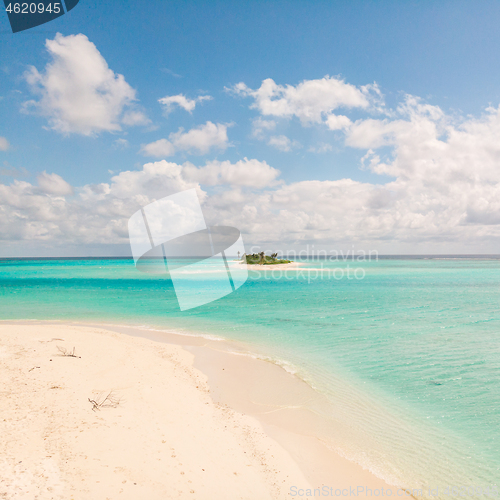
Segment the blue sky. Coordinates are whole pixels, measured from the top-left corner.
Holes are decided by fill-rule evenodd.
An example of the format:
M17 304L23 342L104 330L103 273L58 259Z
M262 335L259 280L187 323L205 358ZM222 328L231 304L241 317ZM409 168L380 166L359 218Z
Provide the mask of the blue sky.
M187 161L200 168L212 161L236 163L245 158L258 160L281 172L268 186L275 196L275 179L289 187L305 181L336 181L347 179L370 186L371 191L407 177L400 169L405 146L403 121L414 123L428 111L397 111L410 95L444 113L430 120L440 128L435 140L448 136L451 130L472 132L474 120L481 120L488 105L496 109L500 101L500 67L496 63L500 41L500 6L499 2L281 1L198 2L82 0L72 12L40 27L10 35L6 13L0 14L0 134L9 144L0 151L4 186L23 181L35 186L40 173L57 174L72 187L71 196L79 196L82 186L106 183L119 172L142 171L144 163L164 160L181 165ZM54 59L45 46L46 40L54 40L58 32L64 37L83 34L97 50L115 75L122 75L137 99L127 108L142 114L143 121L133 126L120 123L117 130L92 130L85 134L71 126L66 131L53 126L54 113L36 104L23 113L27 101L42 101L25 75L32 65L43 76ZM401 215L384 236L383 213L365 213L364 217L379 217L372 241L393 241L395 251L413 247L415 241L433 241L428 250L486 249L491 250L496 244L495 202L483 193L490 205L485 215L467 199L454 215L439 223L428 218L434 208L394 207ZM322 111L321 119L305 122L298 111L279 116L265 113L253 94L267 78L279 86L297 88L302 82L322 80L327 75L355 89L377 84L378 102L373 92L367 105L349 107L344 104ZM173 154L146 155L144 146L162 139L174 142L170 134L182 134L210 123L226 127L227 139L204 150L177 145ZM391 140L354 140L354 125L332 130L325 125L328 113L349 117L350 124L397 127L378 134L396 134ZM204 187L197 177L198 184L209 195L253 190L254 201L244 201L251 206L267 188L224 182ZM191 113L174 104L168 116L158 99L181 95L192 100L204 95L212 98L197 103ZM345 221L341 241L362 240L366 232L358 222ZM458 153L451 153L444 159L432 154L422 161L436 163L436 170L478 169L465 166L438 167L441 161L457 161ZM424 182L419 177L411 184L391 188L396 200L407 199L415 186ZM18 238L50 245L40 234L12 235L12 242ZM392 168L366 166L375 154L381 163L400 162ZM410 232L416 220L426 220L427 233ZM413 216L406 234L396 234L407 213ZM271 128L257 134L255 124L258 119L273 123ZM245 230L257 242L266 231L249 227ZM242 81L248 90L235 96L234 86ZM323 240L323 225L308 238ZM480 178L491 185L490 170ZM268 210L276 213L287 208L274 206ZM469 185L471 198L478 180ZM359 234L347 229L352 225L359 227ZM17 180L7 172L16 168ZM297 237L290 236L290 244L297 244ZM433 197L442 196L436 186ZM467 226L467 235L457 228ZM303 208L307 218L315 216Z

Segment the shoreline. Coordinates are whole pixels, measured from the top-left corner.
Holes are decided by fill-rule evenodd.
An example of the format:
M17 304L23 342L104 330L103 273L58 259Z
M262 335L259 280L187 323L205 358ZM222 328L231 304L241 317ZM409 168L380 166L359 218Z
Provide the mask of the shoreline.
M295 484L288 484L288 494L293 487L305 490L309 488L361 486L374 489L392 487L357 464L342 457L322 443L315 431L321 424L313 413L301 403L317 398L320 405L321 395L303 381L275 363L252 358L243 351L238 355L238 345L229 341L208 339L203 337L183 335L178 333L156 332L126 325L118 326L87 324L76 322L28 321L0 321L0 331L11 328L38 329L77 330L78 334L73 334L74 342L87 331L98 328L103 336L112 336L115 344L146 342L149 350L153 352L160 348L180 349L184 356L191 357L189 363L185 362L183 368L192 370L197 373L198 378L206 381L211 400L211 407L225 408L242 418L251 419L280 450L287 469L294 469ZM283 490L274 498L285 498Z
M247 264L243 262L237 262L241 265L246 265L247 268L250 269L267 270L266 269L272 270L279 269L293 269L298 268L305 263L293 261L286 264Z

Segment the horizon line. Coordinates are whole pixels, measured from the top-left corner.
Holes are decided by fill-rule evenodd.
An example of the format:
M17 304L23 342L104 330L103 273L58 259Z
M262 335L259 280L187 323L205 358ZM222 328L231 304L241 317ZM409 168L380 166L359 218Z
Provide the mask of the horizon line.
M362 254L350 253L349 251L346 253L340 253L336 255L312 254L298 256L298 259L305 258L312 258L324 260L331 258L343 260L348 260L360 257L371 260L375 260L381 258L407 258L411 257L416 258L484 258L491 257L500 258L500 254L455 254L451 253L435 254L380 254L375 256L367 254ZM0 257L0 261L17 260L134 260L132 256L40 256L30 256L28 257ZM172 256L169 258L180 259L187 259L200 258L196 256ZM163 256L151 256L145 260L151 260L158 259L163 260ZM289 255L283 254L285 256L290 257ZM205 255L203 258L207 258Z

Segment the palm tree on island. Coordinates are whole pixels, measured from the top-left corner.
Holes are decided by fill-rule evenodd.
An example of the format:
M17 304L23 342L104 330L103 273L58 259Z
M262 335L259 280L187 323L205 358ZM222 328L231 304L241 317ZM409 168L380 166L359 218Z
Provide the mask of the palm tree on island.
M261 252L259 253L255 253L247 255L248 254L243 254L241 261L253 265L270 265L287 264L293 262L290 260L282 259L278 259L278 253L276 252L271 254L271 256L265 255L265 252Z

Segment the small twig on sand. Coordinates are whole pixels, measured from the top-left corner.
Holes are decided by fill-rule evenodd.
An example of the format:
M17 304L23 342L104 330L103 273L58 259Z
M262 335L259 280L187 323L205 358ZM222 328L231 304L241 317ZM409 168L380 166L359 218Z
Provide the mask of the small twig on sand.
M72 351L68 351L66 348L59 346L57 346L57 348L61 353L62 356L68 357L81 358L81 356L77 356L75 353L75 348L74 346Z
M92 399L88 398L88 400L92 405L92 411L100 410L102 408L116 408L120 404L121 400L115 393L113 390L112 390L107 393L101 393L95 398L97 399Z
M64 339L60 338L53 338L50 340L39 340L40 343L46 343L54 341L64 341Z
M41 368L38 366L36 366L34 367L27 371L29 371L30 372L36 368Z

